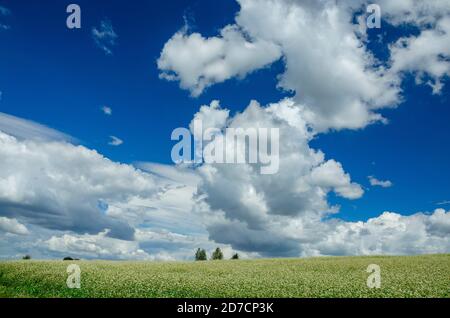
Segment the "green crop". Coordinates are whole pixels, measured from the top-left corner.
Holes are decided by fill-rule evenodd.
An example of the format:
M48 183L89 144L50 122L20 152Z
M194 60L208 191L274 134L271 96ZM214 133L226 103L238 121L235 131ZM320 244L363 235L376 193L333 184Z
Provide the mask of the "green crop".
M123 262L101 261L12 261L0 262L0 297L176 297L344 297L450 297L450 255L425 255L421 256L329 257L305 259L277 259L194 262ZM77 263L81 269L81 289L71 289L67 287L66 282L68 275L66 271L68 264ZM369 275L366 271L368 264L378 264L381 269L381 289L371 289L367 287L366 282Z

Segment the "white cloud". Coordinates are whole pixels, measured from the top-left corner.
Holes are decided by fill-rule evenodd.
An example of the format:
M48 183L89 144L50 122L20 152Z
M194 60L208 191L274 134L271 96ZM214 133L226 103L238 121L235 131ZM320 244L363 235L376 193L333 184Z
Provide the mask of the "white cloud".
M108 237L109 230L106 230L95 235L75 235L65 234L59 237L58 236L54 236L42 243L47 246L50 251L56 252L61 255L85 258L118 259L151 260L156 259L140 248L138 243L134 241L126 241Z
M107 106L103 106L101 109L104 114L110 116L108 115L112 115L112 108L111 108Z
M385 20L395 26L405 23L418 27L420 34L400 39L390 47L392 55L386 66L380 66L366 47L365 28L351 22L353 13L367 1L359 0L344 1L239 0L241 7L234 25L224 27L217 36L207 38L197 33L177 32L164 46L157 64L163 78L180 81L180 86L197 96L210 86L234 77L242 77L281 58L287 66L279 78L279 88L294 91L295 96L264 107L253 101L244 111L233 116L216 101L209 106L202 106L194 118L201 118L208 127L275 127L280 129L280 169L277 175L261 175L257 164L230 165L206 164L196 168L167 166L149 163L138 164L149 173L113 162L91 150L61 142L48 131L31 124L22 129L23 121L0 116L9 131L0 134L0 214L23 224L31 232L19 242L2 233L1 251L24 251L36 242L51 255L78 255L83 257L155 259L190 258L197 247L213 248L218 244L230 253L232 249L254 256L291 256L435 253L450 252L450 212L440 209L432 213L419 213L407 216L389 212L363 222L347 222L336 218L340 208L329 204L327 199L330 192L349 200L363 196L362 187L353 180L338 161L311 147L310 142L318 133L334 129L361 128L370 123L382 120L379 109L396 106L401 100L400 75L406 72L415 73L418 82L427 82L438 94L442 86L442 79L448 76L448 2L440 0L426 1L405 0L380 2ZM110 23L103 23L91 31L96 43L108 55L118 38ZM381 186L389 182L376 180Z
M396 26L404 24L416 25L420 27L432 27L435 22L446 15L450 14L450 7L447 0L432 0L428 1L414 0L399 0L395 1L385 0L381 0L377 2L382 9L383 18L387 20L391 23ZM367 1L356 0L355 2L358 6L362 3L367 3Z
M442 208L429 215L421 213L408 216L403 216L399 214L390 212L385 212L378 217L370 219L366 222L345 222L339 221L326 223L328 227L321 240L305 246L304 253L307 255L313 255L317 254L326 255L360 255L397 254L443 253L450 251L450 212L445 212Z
M393 184L391 181L387 180L384 181L380 180L379 180L373 176L369 176L368 178L371 186L379 186L384 188L388 188L393 186Z
M227 26L221 30L221 34L217 37L205 38L198 33L186 34L184 29L175 34L165 45L158 60L158 68L162 71L160 77L169 80L179 80L182 88L190 90L193 96L198 96L208 87L213 84L222 82L235 76L242 77L251 72L273 62L281 57L280 47L273 43L262 40L248 41L237 26Z
M235 76L243 76L259 67L248 60L261 58L260 51L248 51L240 61L229 66L226 62L232 47L240 49L244 41L229 41L224 33L230 32L234 39L243 39L249 43L262 43L276 47L278 52L263 62L264 66L282 57L286 69L279 77L278 87L295 92L294 97L263 107L253 101L243 112L232 116L216 102L209 107L204 105L195 116L221 129L225 127L276 127L280 129L280 172L273 176L262 176L256 172L256 165L231 165L205 164L197 169L202 179L198 186L197 199L194 209L203 218L211 239L240 250L257 252L261 255L308 255L437 252L449 250L449 239L441 234L448 230L446 226L431 224L437 220L444 225L450 214L438 210L431 216L420 213L410 217L388 212L366 222L347 222L327 217L339 211L338 207L329 205L327 195L331 192L348 199L357 199L363 195L362 187L352 180L337 160L325 159L325 154L310 147L309 143L316 134L331 130L360 128L377 121L387 122L378 111L383 108L396 107L401 101L401 75L406 72L415 72L418 79L432 78L429 84L437 94L442 87L441 79L448 75L447 20L450 8L445 1L435 0L426 3L414 0L384 1L380 3L384 20L396 26L402 23L412 24L421 31L418 37L409 36L390 46L391 56L388 61L378 62L367 47L368 39L363 17L357 17L359 24L352 24L356 12L364 12L368 1L356 0L338 2L331 0L315 1L273 0L238 0L241 7L233 25L224 27L219 36L206 38L197 33L189 34L178 32L165 44L158 63L163 78L180 81L180 86L197 96L207 87ZM209 76L209 66L221 65L219 76ZM393 184L389 181L382 181L372 178L372 184L387 187ZM194 56L197 63L188 63Z
M110 136L111 140L108 144L112 146L119 146L123 144L123 140L122 140L119 138L115 136Z
M325 160L322 153L307 147L307 131L300 128L298 110L288 100L264 108L254 103L242 113L227 119L228 125L244 125L252 121L262 125L276 123L288 138L283 146L287 158L281 161L278 177L258 175L254 167L243 165L207 165L197 169L141 163L152 175L144 173L129 166L114 163L86 148L63 143L21 140L0 133L0 212L10 220L26 220L25 230L12 221L4 222L4 216L0 220L4 232L4 224L18 232L32 232L19 241L6 233L1 235L1 258L31 253L34 258L71 256L85 258L167 260L178 259L192 259L195 248L202 247L210 252L218 245L230 256L234 250L246 257L384 254L441 253L450 251L450 213L440 209L431 214L420 213L408 216L387 212L366 222L347 222L326 216L339 211L326 203L326 193L333 191L350 199L358 196L342 168L335 160ZM135 233L127 236L126 225Z
M443 86L441 82L443 78L450 75L450 61L448 57L450 56L450 24L450 17L446 16L437 21L434 28L424 30L417 36L400 38L395 44L391 46L391 55L392 71L397 72L411 72L416 74L416 81L419 83L423 82L426 77L431 77L432 80L426 83L431 86L434 94L439 94Z
M32 121L24 119L0 112L0 131L13 136L20 139L42 140L45 141L57 141L76 142L76 139L68 135L48 127Z
M340 163L333 160L325 160L323 152L312 149L308 144L313 136L307 128L299 109L292 100L288 99L262 108L255 100L242 112L233 117L223 118L219 122L226 123L226 127L242 128L255 127L280 128L280 158L279 173L272 175L260 175L258 164L205 164L197 169L202 179L198 186L197 197L201 200L196 204L197 213L203 215L211 238L219 243L230 244L237 249L252 252L257 251L263 253L280 253L288 256L299 252L300 245L287 237L282 229L293 220L306 218L315 219L318 223L321 218L336 212L336 207L328 206L327 195L331 192L348 199L357 199L363 195L362 187L351 181L350 176L345 173ZM221 109L215 101L210 107L202 106L199 112L194 117L200 117L206 122L217 122L218 114L228 114L227 110ZM211 142L221 142L215 139Z
M369 1L359 0L337 2L330 0L317 1L267 0L238 0L241 7L233 25L224 26L219 36L206 39L197 33L188 35L180 31L167 42L161 54L158 64L164 78L180 81L180 87L191 90L194 96L199 95L205 87L221 82L235 76L244 76L249 72L283 57L286 67L284 73L280 75L278 87L295 92L294 100L299 106L307 123L317 131L326 131L330 129L357 129L377 121L385 121L377 110L388 107L396 107L401 101L401 74L405 72L415 72L418 79L431 78L427 83L432 87L434 93L439 93L442 88L442 79L449 75L450 63L448 59L449 51L449 17L450 11L447 1L437 0L424 2L415 0L381 1L382 14L386 21L397 26L402 23L412 24L421 30L420 36L403 38L390 47L391 55L390 61L385 66L374 58L366 46L367 40L364 15L359 17L360 24L352 24L353 14L364 10ZM247 43L260 43L268 47L273 46L273 50L246 50L236 61L230 62L233 50L240 51ZM263 57L264 52L274 52Z
M218 243L230 245L233 249L265 256L299 256L432 253L448 252L450 248L450 229L447 224L450 217L450 213L438 209L431 215L419 213L412 216L403 216L399 214L387 212L366 222L345 222L337 218L338 207L328 205L327 195L332 192L347 199L357 199L363 195L363 189L359 184L352 182L349 174L345 172L341 164L333 159L326 160L322 152L310 148L309 142L314 136L307 128L301 112L291 99L286 99L281 102L262 107L254 101L241 113L219 120L228 127L276 127L280 129L280 168L277 175L260 175L256 165L205 164L195 170L202 179L198 184L194 208L195 214L201 216L211 239ZM208 106L202 106L200 112L193 117L200 116L206 121L215 122L218 114L228 113L215 102L207 111ZM379 185L388 186L388 181L378 181ZM336 218L328 218L335 213Z
M256 0L239 0L241 8L236 18L236 24L222 29L221 37L210 38L211 45L203 45L204 40L198 33L188 36L178 33L165 44L158 65L164 76L166 70L173 71L169 79L179 80L182 88L190 89L194 95L200 94L204 87L227 79L236 75L244 75L250 70L260 68L257 62L263 52L272 50L249 50L245 56L230 65L234 67L212 67L223 71L224 76L211 80L207 72L210 66L209 60L226 64L229 50L242 48L242 41L223 41L224 34L231 33L234 38L243 39L247 38L253 43L262 43L266 46L273 45L276 53L263 60L265 65L278 59L283 55L286 66L285 72L280 76L279 87L296 92L295 101L301 107L304 117L311 126L320 131L332 128L359 128L383 118L374 111L382 107L391 107L397 105L399 91L397 79L381 67L375 67L376 60L365 48L356 34L357 26L350 23L353 12L331 1L312 2ZM212 45L215 42L224 42L228 45ZM186 62L192 60L193 55L198 63Z
M50 141L20 140L0 132L0 214L8 217L21 218L26 218L28 223L35 224L45 228L57 230L68 230L84 233L97 233L107 228L111 229L110 236L129 239L133 237L133 228L125 221L106 215L103 210L101 205L116 205L125 204L134 198L155 196L158 191L157 179L130 166L112 162L94 151L83 147L61 142Z
M333 160L328 160L330 161L325 162L312 170L311 175L312 182L316 185L320 186L324 188L334 189L337 194L345 198L350 199L355 199L359 198L363 195L363 191L360 185L351 182L349 175L344 173L343 169L341 164Z
M25 235L29 234L29 232L25 225L19 223L16 219L12 219L4 217L0 217L0 231L20 235Z
M92 36L96 45L103 50L106 55L113 55L112 47L116 45L117 39L118 37L114 30L110 20L106 19L101 21L100 26L92 28Z

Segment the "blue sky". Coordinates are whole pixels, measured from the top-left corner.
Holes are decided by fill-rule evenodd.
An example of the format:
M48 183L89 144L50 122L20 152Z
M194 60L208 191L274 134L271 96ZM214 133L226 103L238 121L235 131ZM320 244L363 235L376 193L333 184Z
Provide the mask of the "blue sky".
M164 46L173 35L187 25L189 34L198 33L205 37L215 37L224 26L235 23L235 18L240 9L239 3L232 1L185 0L163 1L140 1L139 4L123 1L80 1L82 29L69 29L65 26L67 1L0 1L0 6L10 9L10 14L0 15L0 22L11 26L6 30L0 30L0 87L1 95L0 112L36 122L74 137L84 147L95 150L113 161L129 164L147 162L171 165L170 153L174 143L170 139L171 132L178 127L187 127L201 105L208 105L216 99L234 115L245 110L252 99L263 105L277 102L286 97L293 97L297 93L278 88L279 76L286 71L286 56L243 76L237 76L208 87L199 97L192 97L188 90L180 89L178 81L171 82L161 79L157 63ZM379 111L389 122L375 123L356 129L341 129L317 134L309 144L314 149L321 149L325 154L325 159L333 159L341 163L347 174L366 191L363 196L352 201L329 192L328 198L330 205L340 204L340 213L334 217L347 221L365 221L387 210L409 216L418 212L431 212L438 208L449 209L450 189L448 182L450 178L450 127L448 123L450 116L448 75L441 78L442 88L438 94L433 94L430 85L414 83L415 73L403 72L401 76L401 100L396 108L387 107ZM366 48L386 64L389 58L389 46L400 38L420 34L420 26L392 26L393 22L383 20L383 28L368 31L369 43ZM112 54L106 54L93 40L92 29L99 27L102 21L109 21L117 37L116 44L110 46ZM391 181L393 186L384 188L370 185L368 176ZM118 136L124 143L116 147L109 145L110 136ZM112 115L106 115L100 109L104 106L111 107ZM431 77L425 73L425 82ZM376 41L381 35L384 41Z
M11 3L8 7L16 13L7 18L14 26L7 32L2 32L3 41L8 42L8 49L1 52L1 80L3 95L1 107L4 112L39 122L77 137L87 146L97 149L112 159L130 163L137 160L170 163L171 133L174 128L187 126L200 104L208 104L213 99L221 99L224 105L236 111L244 108L254 96L255 89L260 91L258 98L262 103L274 101L284 94L275 88L276 80L273 76L283 65L277 65L268 70L263 70L248 79L231 81L219 87L213 87L205 95L198 98L190 98L188 93L178 89L177 84L160 81L156 61L165 42L184 25L184 16L195 23L194 29L213 34L223 25L231 22L238 7L236 3L225 1L213 5L207 1L174 1L156 4L149 1L137 7L133 4L104 2L78 2L82 9L82 30L70 30L65 27L67 3L47 1L42 4ZM104 52L95 46L90 30L106 18L112 21L119 43L114 47L112 56L105 56ZM119 149L112 149L106 145L110 134L117 134L127 142ZM113 108L114 116L105 117L99 109L104 105Z

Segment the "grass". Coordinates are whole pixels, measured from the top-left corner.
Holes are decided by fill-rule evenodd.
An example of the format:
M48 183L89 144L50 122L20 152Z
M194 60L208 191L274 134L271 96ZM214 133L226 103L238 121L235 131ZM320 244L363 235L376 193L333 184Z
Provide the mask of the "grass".
M450 297L450 254L445 255L435 255L388 257L384 256L366 257L331 257L304 259L282 259L164 263L148 262L74 261L14 261L0 262L0 297L152 297L183 297L195 298L202 297L397 297ZM69 289L66 284L67 274L66 267L74 262L81 267L81 289ZM381 266L381 289L369 289L366 284L369 275L366 271L367 266L372 263Z

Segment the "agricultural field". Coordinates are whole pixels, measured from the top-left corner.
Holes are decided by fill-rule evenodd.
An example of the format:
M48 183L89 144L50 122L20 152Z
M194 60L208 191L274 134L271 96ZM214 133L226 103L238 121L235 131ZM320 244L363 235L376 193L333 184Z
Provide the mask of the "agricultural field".
M392 257L381 256L369 257L330 257L303 259L228 260L224 261L186 262L123 262L101 261L36 261L32 260L0 262L0 297L123 297L156 298L178 297L185 298L222 297L417 297L450 297L450 254L445 255L435 255ZM81 271L81 289L68 289L66 282L68 276L67 267L71 263L79 264ZM369 264L378 264L381 270L381 288L367 288L367 279L370 274L365 271Z

